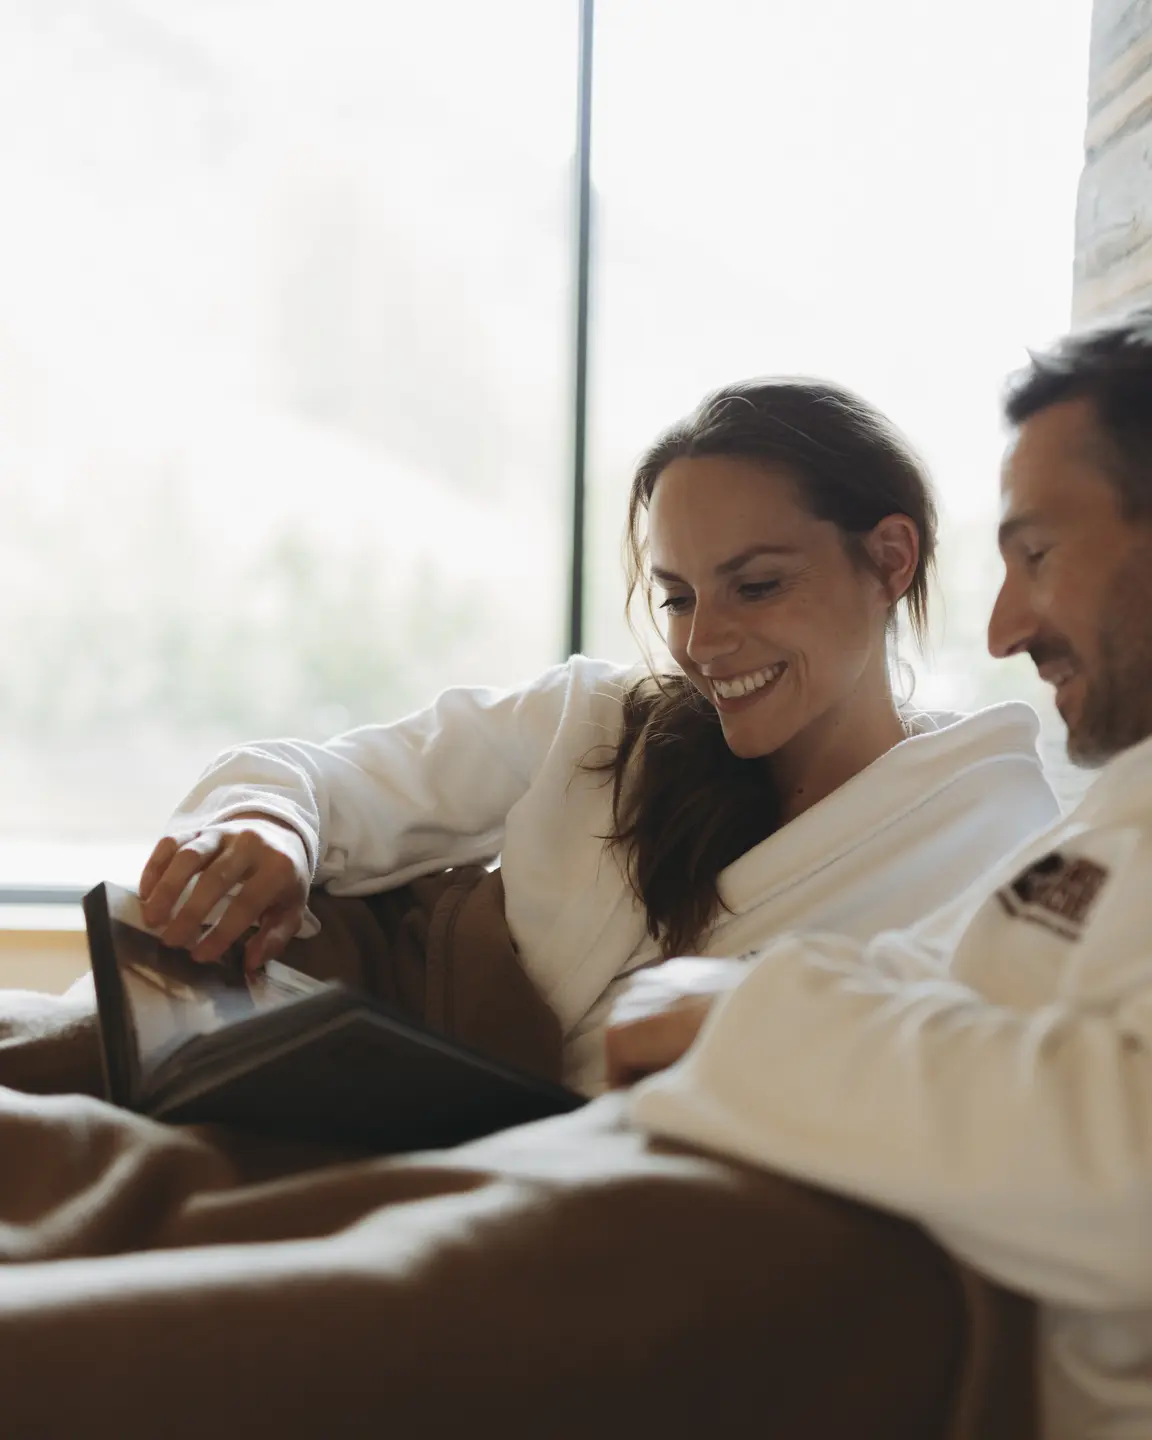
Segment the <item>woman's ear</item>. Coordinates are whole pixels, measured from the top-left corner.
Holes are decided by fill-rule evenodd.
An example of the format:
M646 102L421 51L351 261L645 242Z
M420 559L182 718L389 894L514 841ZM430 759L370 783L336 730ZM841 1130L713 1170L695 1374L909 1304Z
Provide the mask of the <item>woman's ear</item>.
M895 606L908 590L916 573L920 555L920 540L918 528L909 516L897 513L884 517L864 539L864 546L883 585L891 606Z

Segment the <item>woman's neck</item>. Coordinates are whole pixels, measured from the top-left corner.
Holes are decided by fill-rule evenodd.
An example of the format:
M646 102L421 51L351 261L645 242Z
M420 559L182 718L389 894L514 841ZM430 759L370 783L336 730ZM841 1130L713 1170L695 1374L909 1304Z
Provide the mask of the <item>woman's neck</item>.
M907 733L887 684L882 695L873 697L866 705L859 696L821 716L769 759L780 802L780 823L784 825L819 802L906 738Z

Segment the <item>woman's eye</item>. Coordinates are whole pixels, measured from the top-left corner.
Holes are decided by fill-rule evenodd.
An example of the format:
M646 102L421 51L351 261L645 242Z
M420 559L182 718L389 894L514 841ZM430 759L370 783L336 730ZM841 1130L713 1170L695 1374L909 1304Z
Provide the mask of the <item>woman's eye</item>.
M673 615L682 614L690 604L690 597L680 596L670 596L661 602L660 608Z
M740 593L744 598L753 599L763 598L779 590L781 582L774 579L760 582L748 582L740 586Z
M1049 552L1047 548L1025 553L1025 565L1029 570L1034 572L1040 565Z

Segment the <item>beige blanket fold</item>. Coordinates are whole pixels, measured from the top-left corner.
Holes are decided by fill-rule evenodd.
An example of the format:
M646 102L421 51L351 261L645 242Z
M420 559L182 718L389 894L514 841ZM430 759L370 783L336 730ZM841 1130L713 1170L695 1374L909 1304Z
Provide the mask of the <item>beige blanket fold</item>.
M313 892L309 903L322 928L315 939L294 941L285 954L284 961L319 978L343 980L423 1021L432 1029L504 1063L554 1081L561 1077L563 1039L558 1021L523 969L505 918L501 871L468 865L417 880L397 890L362 899L335 898L322 891Z
M15 990L0 990L0 1085L32 1094L73 1093L102 1097L106 1090L93 991L88 981L82 981L62 996Z
M256 1186L237 1185L207 1138L178 1134L91 1103L0 1098L0 1152L28 1164L32 1149L8 1141L38 1123L42 1163L8 1179L0 1206L9 1257L26 1261L0 1270L0 1347L6 1437L278 1435L503 1435L513 1437L738 1434L757 1416L759 1433L788 1439L943 1440L963 1350L964 1305L951 1264L914 1228L766 1175L649 1143L620 1121L618 1096L581 1112L447 1152L341 1165Z
M90 1001L1 993L0 1168L0 1432L6 1440L150 1440L154 1437L502 1435L512 1440L759 1434L778 1440L1032 1440L1030 1307L962 1271L916 1227L780 1177L650 1140L624 1121L622 1096L610 1095L575 1113L445 1151L385 1159L261 1139L224 1129L165 1127L82 1095L16 1093L89 1088L98 1072ZM477 868L364 902L314 897L324 930L287 958L313 973L347 978L468 1043L546 1075L559 1063L559 1027L521 973L503 918L498 876Z

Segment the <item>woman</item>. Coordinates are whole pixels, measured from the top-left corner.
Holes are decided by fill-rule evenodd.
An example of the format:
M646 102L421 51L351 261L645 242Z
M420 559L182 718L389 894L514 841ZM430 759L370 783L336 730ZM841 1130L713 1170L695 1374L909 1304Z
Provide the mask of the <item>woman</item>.
M822 929L862 937L911 922L959 893L998 857L1055 816L1057 807L1035 755L1036 719L1026 705L1005 704L966 718L903 709L892 692L892 643L901 606L917 638L924 637L935 536L934 507L923 468L902 437L861 398L826 382L783 380L738 384L717 392L655 443L636 470L629 506L630 598L640 587L663 614L674 671L652 675L577 656L517 690L448 689L429 709L389 725L362 727L323 745L283 740L232 750L217 759L182 803L140 878L145 919L168 941L210 961L254 925L246 962L257 966L310 928L306 906L310 884L347 897L397 889L415 878L500 856L507 926L524 970L561 1023L566 1081L591 1093L604 1084L603 1023L625 975L672 955L746 955L784 929Z

